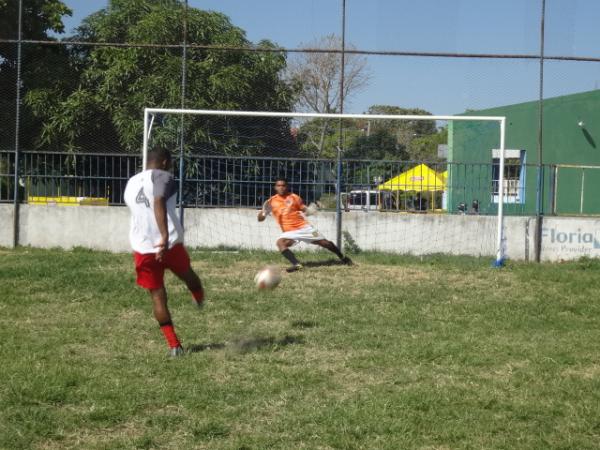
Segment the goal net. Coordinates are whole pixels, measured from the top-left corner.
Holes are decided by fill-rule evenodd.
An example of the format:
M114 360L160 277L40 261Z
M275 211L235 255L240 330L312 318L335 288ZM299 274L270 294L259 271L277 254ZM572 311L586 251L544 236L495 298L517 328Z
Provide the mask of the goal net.
M507 253L502 205L510 200L512 184L505 177L505 117L467 116L337 114L193 110L147 108L144 113L143 167L153 146L167 146L173 153L175 175L179 183L180 212L186 229L186 243L192 247L264 249L275 250L275 242L281 231L273 218L259 224L256 218L258 209L274 192L275 178L287 178L291 191L301 196L306 204L315 203L320 211L307 219L328 239L352 251L373 251L419 255L442 254L489 256L501 265ZM474 140L485 143L478 158L465 156L472 133L484 133L488 138ZM301 249L311 249L310 245L299 244Z

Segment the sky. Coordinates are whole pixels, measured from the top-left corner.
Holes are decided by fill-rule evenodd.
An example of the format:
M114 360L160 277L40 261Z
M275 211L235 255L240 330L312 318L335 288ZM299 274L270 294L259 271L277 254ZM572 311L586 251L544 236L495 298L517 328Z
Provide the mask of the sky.
M380 51L414 51L452 53L539 54L541 0L346 0L346 41L358 49ZM344 112L363 113L372 105L381 104L424 109L436 115L457 114L469 109L482 109L538 99L540 66L537 60L508 60L381 56L366 56L370 80L367 87L350 98ZM252 42L268 39L283 47L296 48L309 45L320 37L332 33L342 35L342 0L188 0L191 7L216 11L226 14L234 24L246 31L247 37ZM546 0L545 31L545 55L600 57L600 33L597 29L600 18L600 0ZM550 97L600 88L600 62L546 61L544 65L544 95ZM107 6L107 0L63 0L73 11L73 16L64 18L67 35L89 14Z

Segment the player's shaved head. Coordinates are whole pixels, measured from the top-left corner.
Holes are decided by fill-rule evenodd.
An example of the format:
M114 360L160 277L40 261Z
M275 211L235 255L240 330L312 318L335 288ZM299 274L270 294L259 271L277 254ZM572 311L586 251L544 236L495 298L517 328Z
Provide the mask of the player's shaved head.
M163 147L156 147L149 151L147 159L148 163L154 163L166 161L171 161L171 152L167 148Z
M163 147L155 147L148 153L147 162L147 169L159 169L169 171L171 167L171 163L172 159L171 154L169 150Z
M282 177L279 177L275 179L275 184L285 184L287 187L288 183L288 182L286 178Z

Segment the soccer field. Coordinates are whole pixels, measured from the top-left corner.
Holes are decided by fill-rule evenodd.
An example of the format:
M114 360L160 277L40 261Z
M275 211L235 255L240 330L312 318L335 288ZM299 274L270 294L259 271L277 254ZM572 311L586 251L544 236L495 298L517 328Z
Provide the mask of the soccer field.
M135 286L131 256L79 250L72 251L20 249L0 251L1 319L0 449L121 449L125 448L214 449L497 449L598 448L600 436L600 262L588 260L556 265L511 263L501 270L490 268L490 259L438 257L418 258L371 254L359 254L353 267L326 264L328 256L322 253L300 255L310 265L303 272L285 275L280 287L271 292L257 292L252 282L255 272L267 263L284 264L278 253L192 251L193 266L206 284L208 302L203 311L196 310L182 284L171 275L166 279L174 322L188 354L172 360L153 317L147 294Z

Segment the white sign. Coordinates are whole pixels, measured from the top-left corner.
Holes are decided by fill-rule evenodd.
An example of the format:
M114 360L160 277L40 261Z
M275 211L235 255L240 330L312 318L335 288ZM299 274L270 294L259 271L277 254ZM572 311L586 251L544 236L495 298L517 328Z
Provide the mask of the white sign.
M577 259L581 257L600 257L600 220L591 219L561 218L545 218L542 230L542 251L543 259L548 260L556 260Z

